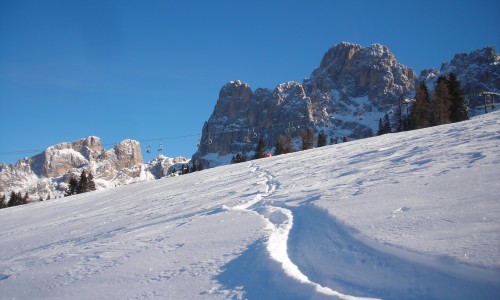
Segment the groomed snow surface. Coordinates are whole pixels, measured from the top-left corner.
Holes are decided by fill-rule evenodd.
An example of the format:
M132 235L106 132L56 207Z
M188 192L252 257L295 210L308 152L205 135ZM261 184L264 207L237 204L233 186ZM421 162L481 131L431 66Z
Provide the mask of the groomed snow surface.
M490 113L466 122L398 134L394 134L207 170L191 174L0 210L0 299L350 299L369 298L398 299L500 299L500 113Z

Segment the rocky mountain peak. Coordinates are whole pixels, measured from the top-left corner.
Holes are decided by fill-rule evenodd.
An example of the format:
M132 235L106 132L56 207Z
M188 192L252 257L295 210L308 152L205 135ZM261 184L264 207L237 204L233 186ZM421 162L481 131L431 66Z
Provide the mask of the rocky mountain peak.
M101 140L97 137L92 136L72 142L66 142L49 147L38 155L20 160L14 165L0 164L0 194L6 195L11 191L20 191L27 192L32 200L45 199L49 196L53 198L62 195L70 178L79 176L82 170L92 173L98 189L127 184L133 182L148 180L165 176L172 170L172 166L179 168L182 163L188 163L190 159L180 158L157 157L153 163L144 164L139 141L128 139L120 142L108 151L102 147Z
M252 93L249 85L238 80L230 82L222 87L213 113L204 125L198 150L192 158L208 167L229 163L232 155L241 152L251 156L259 139L263 139L267 150L271 152L280 135L287 135L297 149L300 145L300 132L304 129L323 130L329 138L338 139L345 137L356 139L372 136L378 128L379 119L392 112L400 98L413 97L418 80L415 72L410 68L399 63L394 55L386 46L375 44L365 47L355 44L344 42L330 48L322 58L318 67L301 83L291 81L278 85L274 89L258 88ZM466 97L472 107L481 101L477 95L481 91L500 92L500 60L493 47L486 48L468 53L458 53L450 62L442 65L441 70L432 69L423 71L420 78L428 83L429 90L433 89L433 83L439 74L456 73Z
M73 142L61 143L50 147L41 153L31 158L29 164L34 173L39 176L48 177L58 177L66 173L73 168L77 168L90 160L95 160L98 156L102 154L103 150L100 139L92 136Z
M143 161L140 143L137 141L129 139L122 141L115 145L112 150L108 151L103 156L114 163L116 169L120 169L129 168L136 165L144 163Z
M251 154L261 137L268 148L272 148L280 135L289 134L291 128L295 129L292 139L298 145L299 131L305 128L322 129L328 131L330 136L347 136L358 138L372 135L383 107L395 103L399 98L412 92L416 76L412 70L398 63L387 47L377 44L368 47L347 43L341 43L328 50L322 59L319 67L314 70L309 78L300 83L292 81L280 84L273 89L259 88L252 92L249 85L238 80L229 82L222 87L213 113L204 126L198 152L192 157L195 161L199 160L207 167L228 163L231 159L230 155L239 152ZM364 124L351 120L369 117L369 121Z
M410 93L414 88L414 83L417 76L412 69L398 63L393 55L388 48L379 44L374 44L368 47L362 47L361 45L346 43L341 43L328 50L317 69L313 71L311 77L305 84L313 85L310 89L318 89L323 93L327 93L333 90L344 90L350 97L359 97L368 96L368 99L378 104L388 104L393 102L402 95Z
M449 64L445 64L441 69L445 69L447 65L454 66L458 68L463 68L470 65L474 64L478 65L483 64L494 64L500 62L500 56L496 52L495 47L490 46L484 48L473 51L469 53L457 53L450 62Z
M234 81L231 81L224 85L221 89L219 93L219 97L216 103L214 110L214 114L226 115L230 121L235 121L239 116L240 111L245 107L249 107L249 102L253 94L251 89L247 83L243 83L238 80Z
M348 66L352 60L354 54L364 48L360 45L343 42L332 47L326 52L321 61L319 68L322 69L330 69L333 71L337 71L337 73L331 72L332 78L339 77L340 73L344 66Z
M500 55L497 54L495 48L490 46L467 53L457 53L450 61L442 64L440 70L434 69L426 69L422 71L418 80L426 83L428 89L432 90L438 77L442 75L446 76L451 73L455 74L461 83L461 87L465 97L468 102L471 109L470 114L475 114L482 109L476 109L483 104L484 100L478 93L485 91L500 93Z

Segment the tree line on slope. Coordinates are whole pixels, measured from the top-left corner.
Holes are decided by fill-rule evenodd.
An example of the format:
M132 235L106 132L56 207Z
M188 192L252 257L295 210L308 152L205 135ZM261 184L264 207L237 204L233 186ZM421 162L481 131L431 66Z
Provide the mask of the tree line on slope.
M73 176L69 180L68 186L64 193L64 197L88 192L96 190L96 188L92 173L90 171L88 176L84 169L81 174L79 179ZM0 209L15 206L26 204L30 202L29 196L27 191L24 196L20 192L16 192L12 191L8 201L5 195L0 195ZM38 201L44 201L41 197ZM49 197L45 200L50 200L50 194Z
M88 176L85 171L86 170L83 170L80 176L80 177L79 181L76 177L72 176L69 181L69 184L65 192L64 196L69 196L88 192L96 190L95 182L94 182L92 173L90 171Z
M379 121L379 128L377 134L381 135L394 132L399 132L419 129L423 128L468 120L468 113L460 83L455 74L451 73L446 76L440 76L437 81L432 95L430 95L424 82L417 87L414 101L411 106L407 106L405 115L404 108L405 103L402 98L394 112L392 121L387 113ZM314 134L314 129L310 129L302 130L300 134L301 146L300 150L305 150L313 148L314 141L316 140L316 147L321 147L327 145L327 136L322 129L315 139ZM249 157L247 153L239 152L232 157L231 163L237 163L244 162L250 159L261 159L271 154L265 151L266 148L262 137L257 144L254 154ZM279 155L294 152L296 151L292 144L292 138L290 134L278 136L273 155ZM338 143L338 137L330 137L330 145ZM343 137L342 142L348 142L347 138Z
M306 150L314 148L314 143L316 140L316 147L322 147L327 145L327 136L323 129L321 130L315 139L313 127L300 131L300 139L301 143L300 150ZM280 135L278 138L272 154L275 156L295 152L296 150L292 144L292 137L290 133L285 135ZM271 156L271 153L266 151L266 146L264 140L261 138L258 143L254 152L249 159L258 159ZM232 156L231 163L233 164L248 161L249 157L246 153L239 152ZM339 139L336 137L330 137L330 145L337 144ZM346 142L349 141L345 136L341 141Z
M405 115L403 109L404 101L400 100L395 112L392 125L387 112L383 118L379 119L379 126L377 134L380 135L393 132L399 132L424 128L468 120L468 112L460 82L457 78L455 74L451 73L446 76L442 75L437 79L432 95L429 92L424 82L420 83L416 89L416 95L413 103Z

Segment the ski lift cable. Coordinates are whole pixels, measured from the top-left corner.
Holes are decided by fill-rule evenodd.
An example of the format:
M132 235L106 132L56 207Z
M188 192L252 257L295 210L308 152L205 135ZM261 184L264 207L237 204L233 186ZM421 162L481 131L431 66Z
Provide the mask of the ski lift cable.
M258 127L251 125L237 128L239 129L227 130L227 129L208 132L211 136L210 140L213 140L213 136L224 133L233 132L246 131L250 130L251 135L255 137L258 131L264 130L275 127L286 126L294 126L294 124L308 123L308 120L300 119L291 121L272 124L268 126L262 126ZM149 143L158 141L179 139L199 136L203 135L200 133L193 134L177 135L173 136L169 136L154 138L143 138L136 141L143 143ZM0 151L0 156L18 155L27 154L37 153L41 153L49 147L42 149L11 150ZM110 147L115 146L118 142L114 143L107 143L101 145L104 147Z

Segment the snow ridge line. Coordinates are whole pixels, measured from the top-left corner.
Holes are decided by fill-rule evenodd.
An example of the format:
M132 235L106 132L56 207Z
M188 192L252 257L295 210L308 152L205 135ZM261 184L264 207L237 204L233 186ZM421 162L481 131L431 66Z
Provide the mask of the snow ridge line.
M280 263L286 275L304 284L313 286L317 292L324 295L336 297L343 300L378 299L376 298L368 298L346 295L323 286L310 280L291 259L288 254L288 240L290 232L293 226L293 214L291 210L284 207L273 206L272 202L266 201L266 198L270 196L279 188L280 184L269 171L260 171L260 167L251 162L248 166L252 173L256 173L261 177L265 177L266 190L263 194L259 193L249 202L231 208L223 207L224 209L239 210L244 210L257 213L265 219L267 223L267 229L270 231L266 247L269 254L272 259Z

